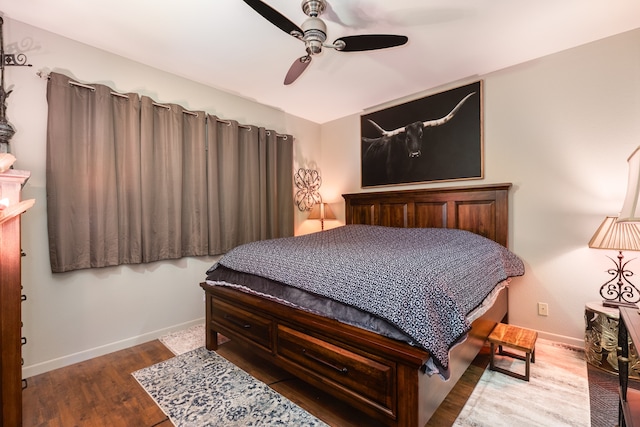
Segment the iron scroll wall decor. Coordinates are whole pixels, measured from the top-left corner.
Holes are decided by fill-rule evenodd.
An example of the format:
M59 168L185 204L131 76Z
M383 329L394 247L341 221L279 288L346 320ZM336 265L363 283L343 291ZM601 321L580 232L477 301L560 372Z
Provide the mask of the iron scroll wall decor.
M14 127L8 121L6 116L7 98L13 90L5 90L5 79L4 75L5 67L10 66L31 66L31 64L27 64L27 59L26 55L22 53L12 54L5 53L4 43L3 28L4 21L0 16L0 152L9 152L9 141L15 133Z
M300 211L310 211L315 204L322 203L322 198L319 191L322 181L319 172L316 170L300 168L294 175L294 180L295 184L298 189L295 195L295 203Z

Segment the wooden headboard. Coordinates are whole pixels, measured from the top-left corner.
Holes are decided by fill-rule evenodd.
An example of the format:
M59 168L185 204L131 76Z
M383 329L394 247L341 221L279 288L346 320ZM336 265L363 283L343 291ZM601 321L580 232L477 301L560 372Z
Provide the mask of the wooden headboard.
M343 194L346 204L346 224L364 224L406 228L411 227L424 227L455 228L470 231L491 239L507 247L508 239L508 195L511 183L480 186L470 186L412 190L377 192Z

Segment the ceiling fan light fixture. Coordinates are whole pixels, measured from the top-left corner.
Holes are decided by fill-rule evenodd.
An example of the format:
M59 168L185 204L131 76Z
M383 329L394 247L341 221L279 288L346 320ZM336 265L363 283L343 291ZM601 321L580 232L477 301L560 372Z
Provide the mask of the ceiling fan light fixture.
M326 39L326 25L321 19L314 17L309 17L302 25L302 29L304 32L302 39L305 43L307 50L310 54L318 54L322 51L322 47Z

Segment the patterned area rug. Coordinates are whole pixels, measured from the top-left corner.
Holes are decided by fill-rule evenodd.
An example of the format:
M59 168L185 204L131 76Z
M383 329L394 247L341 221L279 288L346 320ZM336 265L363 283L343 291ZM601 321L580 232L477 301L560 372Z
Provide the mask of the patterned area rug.
M566 346L538 338L536 345L536 354L535 363L531 365L530 383L488 369L485 371L455 423L455 427L478 426L504 427L519 426L569 426L574 427L591 425L590 412L589 387L586 364L583 352ZM501 358L499 365L520 373L524 373L524 362L508 358Z
M137 371L132 374L141 385L167 415L175 426L183 427L223 426L227 427L262 426L325 426L327 425L292 402L214 352L200 347L193 350L147 368Z
M617 377L610 374L599 383L607 393L602 393L603 389L594 390L594 372L588 372L583 352L554 342L538 339L536 347L536 362L531 365L531 380L527 382L487 369L484 373L455 423L456 427L510 426L517 425L521 427L548 425L559 426L589 426L596 427L614 425L617 421ZM201 353L212 355L231 365L226 359L204 349L204 324L170 334L160 339L173 353L185 357L183 370L193 372L199 370L201 356L193 357ZM218 423L200 424L189 421L182 424L171 415L173 405L183 405L182 400L163 399L169 402L165 408L143 383L145 388L177 426L197 426L272 425L268 424L249 424L219 419ZM497 362L501 366L524 373L524 362L508 358L502 358ZM189 383L188 388L197 390L200 374L195 380L185 379ZM325 425L314 419L318 423L305 425ZM173 382L180 384L181 379L177 378ZM211 394L207 394L203 399L210 399ZM227 341L227 337L222 337L221 342ZM171 384L168 388L179 387ZM189 368L186 363L194 363ZM200 411L210 411L207 407ZM278 398L287 400L278 394ZM158 372L159 377L165 376ZM199 406L199 400L194 406Z
M158 339L176 355L182 354L205 345L205 324L199 324L184 330L177 331L166 335ZM229 339L220 334L218 336L218 344L222 344Z

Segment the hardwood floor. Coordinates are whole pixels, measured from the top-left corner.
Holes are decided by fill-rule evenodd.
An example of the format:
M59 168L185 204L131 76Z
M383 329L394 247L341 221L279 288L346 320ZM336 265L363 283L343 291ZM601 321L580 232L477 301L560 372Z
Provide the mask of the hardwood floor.
M170 421L132 376L132 372L173 357L173 355L158 339L144 344L29 378L27 387L23 392L23 426L88 427L173 426ZM217 352L330 425L343 427L362 426L374 427L379 425L326 394L294 378L282 370L265 362L231 341L221 346ZM451 426L472 391L489 361L489 351L483 351L477 357L436 413L427 426Z
M166 427L173 426L166 416L133 377L131 373L137 370L173 357L173 353L166 348L160 341L156 340L144 344L32 377L27 379L28 385L23 391L23 426L80 427L159 426Z

